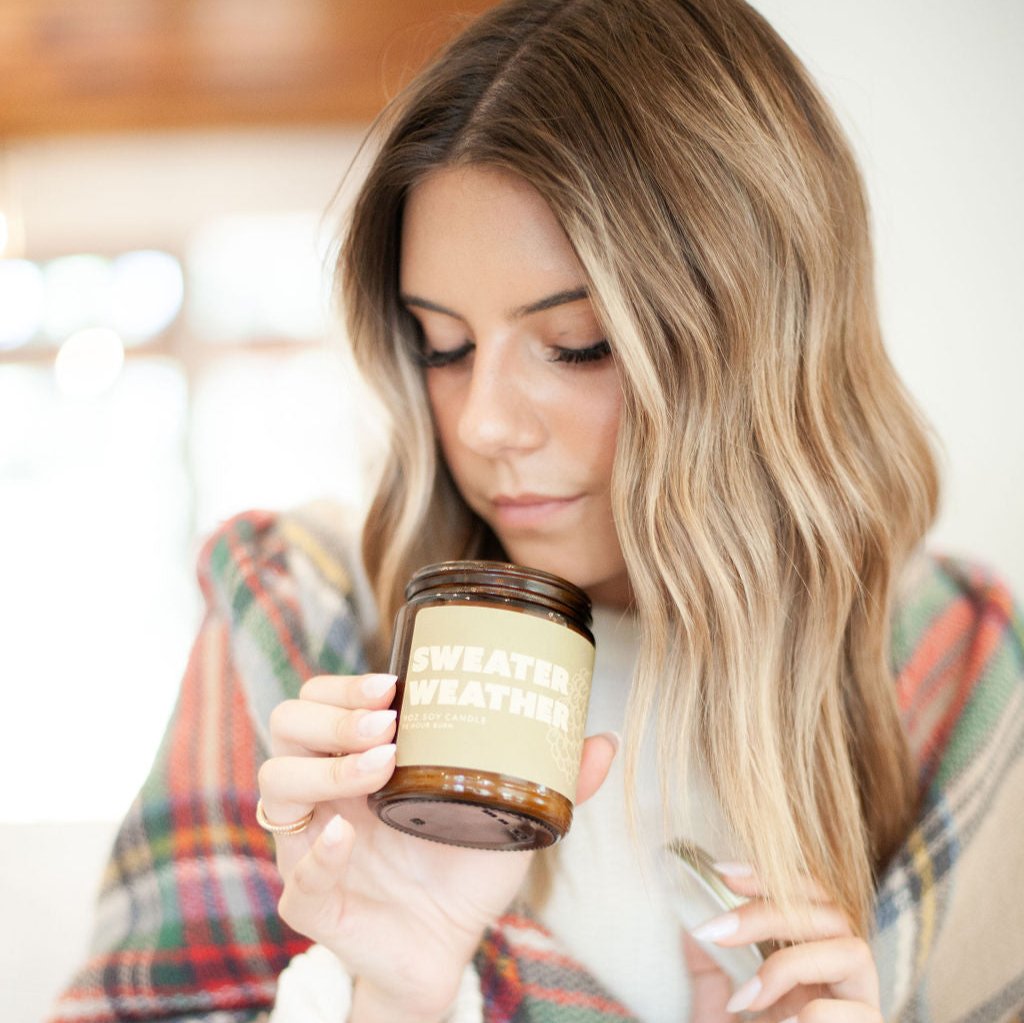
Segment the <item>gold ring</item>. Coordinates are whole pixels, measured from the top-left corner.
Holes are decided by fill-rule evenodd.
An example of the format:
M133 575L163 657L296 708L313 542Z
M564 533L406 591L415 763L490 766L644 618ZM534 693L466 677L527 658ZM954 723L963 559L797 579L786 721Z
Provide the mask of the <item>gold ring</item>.
M307 814L298 820L285 824L274 824L267 819L262 804L262 799L258 799L255 816L259 826L269 833L276 835L292 835L299 834L307 828L314 816L315 808L311 808Z

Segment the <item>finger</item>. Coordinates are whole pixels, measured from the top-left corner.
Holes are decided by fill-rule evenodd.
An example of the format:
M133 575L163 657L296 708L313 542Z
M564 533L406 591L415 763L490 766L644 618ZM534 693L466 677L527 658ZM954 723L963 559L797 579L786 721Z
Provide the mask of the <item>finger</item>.
M396 711L392 709L361 710L346 710L324 703L301 699L283 701L273 709L270 716L271 748L275 756L327 754L358 752L390 740L393 734Z
M294 929L313 938L319 930L331 931L344 912L344 879L354 841L354 830L349 822L338 816L333 816L308 851L297 863L286 880L278 906L279 915Z
M354 710L363 708L376 709L389 707L393 699L396 676L392 674L367 674L356 676L326 675L314 676L304 683L299 692L299 699L328 704L346 709Z
M752 898L757 897L767 897L769 893L764 888L757 873L748 863L716 862L713 866L730 888L739 894ZM832 901L832 897L819 882L809 877L804 877L794 895L801 896L813 902L827 903Z
M811 903L801 907L799 912L791 916L785 914L774 904L758 899L746 903L736 909L708 920L692 931L693 937L727 947L772 940L802 942L827 938L851 936L853 932L847 917L836 906Z
M729 1011L760 1010L769 1007L798 985L826 984L830 993L838 998L859 1001L877 1010L879 1006L878 978L870 948L861 938L843 937L789 946L774 953L767 959L756 975L734 994L728 1005Z
M603 784L620 745L619 736L613 731L584 739L581 763L578 778L575 804L580 805L592 796Z
M318 802L364 796L382 787L394 769L395 744L377 745L361 753L335 757L305 757L289 756L273 757L262 764L258 773L258 783L265 814L272 821L286 821L297 819Z

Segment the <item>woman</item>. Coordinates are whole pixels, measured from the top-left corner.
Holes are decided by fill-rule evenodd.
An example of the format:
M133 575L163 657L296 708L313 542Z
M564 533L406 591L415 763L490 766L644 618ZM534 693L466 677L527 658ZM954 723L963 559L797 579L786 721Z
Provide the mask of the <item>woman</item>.
M1005 590L970 569L920 554L939 486L926 434L881 347L864 194L847 141L800 64L760 16L739 0L517 0L482 17L388 111L338 264L355 358L392 415L391 447L357 560L329 555L339 523L300 517L242 516L209 542L201 567L211 609L162 758L121 840L106 903L131 905L62 1019L248 1014L271 1005L276 973L312 939L318 944L284 974L273 1018L375 1020L685 1018L711 1023L745 1010L764 1020L1014 1019L1024 1003L1024 969L996 889L978 876L998 848L1019 858L1022 837L1006 796L1021 784L1021 658ZM550 861L437 846L386 829L365 805L394 769L393 677L378 674L407 577L428 561L495 556L555 572L586 588L597 606L598 648L619 657L595 682L599 721L624 732L624 780L611 733L585 743L574 829ZM751 901L686 933L668 903L673 891L653 856L677 837L711 844L728 885ZM715 949L777 942L757 973L734 986ZM280 882L268 872L270 847L248 830L258 764L261 824L274 834ZM984 968L953 977L951 964L986 933ZM272 906L280 892L280 916L307 941L277 927ZM78 1011L93 984L94 1012Z

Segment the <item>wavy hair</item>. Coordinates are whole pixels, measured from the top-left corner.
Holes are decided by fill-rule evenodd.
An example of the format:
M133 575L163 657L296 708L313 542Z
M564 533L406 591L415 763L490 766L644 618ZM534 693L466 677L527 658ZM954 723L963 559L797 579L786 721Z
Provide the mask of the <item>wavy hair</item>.
M706 771L731 825L773 897L792 909L802 873L814 875L863 934L869 930L874 881L908 830L917 797L914 771L899 718L889 652L890 622L898 578L935 517L939 482L929 434L884 351L876 308L867 202L859 172L844 133L798 59L760 15L741 0L511 0L474 21L390 106L371 133L379 144L339 254L337 277L356 361L392 415L390 452L364 530L363 553L385 623L391 622L410 572L429 560L501 553L491 532L463 503L437 451L411 320L398 299L401 218L408 191L437 167L473 164L512 171L542 193L574 247L618 365L624 401L613 480L613 514L632 585L642 641L626 723L632 751L652 726L665 792L680 792L694 761ZM635 784L635 757L629 757L626 777Z

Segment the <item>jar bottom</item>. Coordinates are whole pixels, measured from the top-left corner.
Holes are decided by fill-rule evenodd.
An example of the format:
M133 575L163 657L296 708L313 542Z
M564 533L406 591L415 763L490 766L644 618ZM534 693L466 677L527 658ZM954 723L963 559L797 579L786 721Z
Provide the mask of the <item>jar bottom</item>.
M491 808L476 803L442 799L407 798L392 801L377 808L380 819L394 828L417 837L463 847L504 851L537 849L552 845L559 837L555 830L541 821L525 814Z
M572 817L572 805L564 796L547 789L540 798L519 779L485 772L449 775L442 784L438 784L438 768L400 768L387 786L370 797L369 803L383 822L407 834L447 844L478 849L512 851L545 848L557 842L568 830ZM422 775L427 773L433 784L424 787Z

